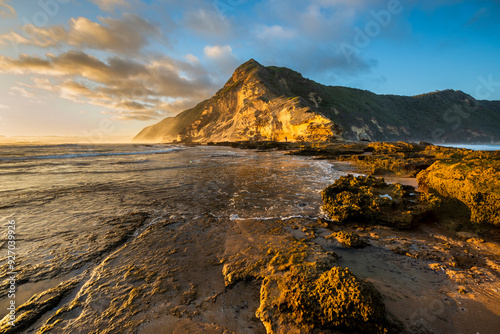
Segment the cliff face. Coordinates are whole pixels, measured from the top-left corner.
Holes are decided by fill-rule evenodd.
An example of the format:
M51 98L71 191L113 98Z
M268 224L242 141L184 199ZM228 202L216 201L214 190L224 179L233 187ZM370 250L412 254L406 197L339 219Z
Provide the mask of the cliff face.
M135 141L170 141L174 140L183 141L210 142L256 140L323 141L333 139L340 139L340 129L331 120L320 113L312 110L307 103L300 98L281 94L279 87L284 84L278 77L272 75L271 71L254 60L250 60L238 68L222 89L217 92L215 96L192 109L186 111L173 118L168 118L157 124L143 130L136 136Z
M285 68L263 66L251 59L239 67L221 90L210 99L202 102L195 107L144 129L135 137L133 141L156 142L186 141L205 142L236 141L253 140L304 141L361 140L425 140L435 142L485 142L500 141L500 102L478 101L465 93L450 90L413 97L378 95L365 91L342 87L325 86L305 78L295 71Z

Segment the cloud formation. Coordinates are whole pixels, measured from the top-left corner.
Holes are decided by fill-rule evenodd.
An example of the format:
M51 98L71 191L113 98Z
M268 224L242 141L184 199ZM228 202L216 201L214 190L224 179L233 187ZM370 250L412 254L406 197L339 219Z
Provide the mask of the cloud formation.
M207 45L204 49L204 54L206 58L207 63L213 68L217 68L217 72L211 74L214 82L224 82L242 62L242 60L239 60L233 53L232 47L229 45L219 45L211 46Z
M47 91L77 103L89 103L103 108L103 113L110 114L119 119L149 120L168 114L174 114L210 96L231 74L238 65L247 59L241 59L236 56L232 47L233 43L241 46L241 33L247 34L243 43L263 56L256 58L265 63L283 65L310 73L322 73L326 75L339 69L350 73L367 72L375 65L374 61L362 59L356 55L351 63L347 63L338 50L326 45L339 40L339 36L344 36L356 13L383 1L314 0L307 2L296 0L265 0L255 6L262 15L255 20L248 18L236 24L232 20L232 12L218 10L210 1L198 0L182 3L170 0L165 0L166 7L181 10L176 15L178 22L184 29L180 31L182 37L171 34L171 39L197 35L206 44L201 49L201 56L194 51L183 56L185 60L177 60L171 57L146 55L144 51L152 38L160 38L162 31L148 20L133 14L124 14L120 17L99 17L94 21L86 17L70 18L67 25L42 26L28 25L21 27L21 31L12 31L0 36L0 44L15 44L48 49L52 52L59 50L70 50L59 54L47 53L45 57L22 54L14 58L0 56L0 72L13 73L32 76L32 85L14 92L26 96L36 89ZM119 7L131 8L135 0L90 0L103 10L111 12ZM99 57L91 55L88 50L96 50ZM240 10L235 5L233 11Z
M125 0L91 0L91 2L92 2L99 6L100 9L107 11L111 11L115 9L115 7L118 7L123 6L128 7L129 3Z
M83 17L73 18L70 20L68 29L60 26L38 27L32 24L29 24L22 27L22 35L13 31L0 36L0 44L6 44L9 42L19 44L36 46L45 48L54 46L67 45L79 48L86 48L119 53L138 53L147 43L149 39L160 34L159 29L146 20L135 15L131 14L124 14L121 19L107 18L99 17L100 24Z
M226 59L224 58L232 57L232 50L231 46L227 45L223 46L217 46L205 46L204 50L204 54L208 57L212 59Z
M268 40L275 40L290 39L296 36L296 32L291 29L287 29L281 26L282 25L277 25L269 26L266 25L262 26L257 29L256 36L261 39Z
M399 1L404 10L390 19L390 23L381 27L379 34L371 39L369 46L361 47L356 42L357 31L364 30L368 22L380 22L372 15L387 9L392 0L264 0L260 1L234 0L147 1L143 0L89 0L81 2L70 1L60 12L58 18L48 21L49 25L4 26L0 38L0 44L21 46L18 48L9 48L5 54L13 57L0 56L0 72L30 76L32 81L29 86L13 83L11 93L27 96L41 90L78 103L87 103L101 107L103 112L119 119L148 120L183 110L208 97L224 83L238 65L252 57L264 64L290 67L322 83L341 84L360 78L359 82L366 82L366 76L376 74L377 59L393 59L400 49L412 44L412 10L430 14L444 7L445 23L453 23L460 29L461 19L465 29L489 32L478 36L497 36L500 1L482 0L475 2L475 9L459 17L452 10L452 6L462 4L464 0L445 0ZM11 17L15 14L32 16L34 12L14 6L18 1L0 0L0 17ZM390 48L391 52L377 50L375 40L383 40ZM342 51L342 43L356 47L356 51L347 57ZM36 11L43 12L43 8L36 5ZM397 38L397 43L386 43ZM58 26L54 22L67 22ZM435 39L427 37L426 43ZM19 49L30 54L20 54Z
M16 10L10 5L9 4L10 0L0 0L0 17L7 18L17 17Z
M21 96L25 98L34 98L35 96L32 92L28 92L25 88L18 86L13 86L12 88L11 86L10 93L13 95L17 95Z
M184 26L198 34L204 36L222 38L230 36L233 30L233 26L226 16L213 8L203 8L199 9L187 11L184 18Z
M88 103L102 107L104 113L114 115L120 119L150 120L158 117L176 113L186 106L192 106L201 100L208 97L215 88L206 71L201 65L183 61L179 61L168 57L154 57L144 63L112 56L106 62L83 52L69 51L59 55L49 54L44 58L22 54L18 59L0 56L0 72L27 75L37 74L32 79L33 83L29 88L46 90L57 94L61 97L79 103ZM14 90L20 94L31 94L20 86Z

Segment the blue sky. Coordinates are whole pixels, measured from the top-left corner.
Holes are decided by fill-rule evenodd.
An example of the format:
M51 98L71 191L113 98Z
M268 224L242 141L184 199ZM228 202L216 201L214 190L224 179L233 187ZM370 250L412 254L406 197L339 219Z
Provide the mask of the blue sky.
M253 57L262 64L289 67L320 83L365 89L380 94L415 95L437 90L452 89L461 90L479 99L500 100L500 1L470 1L448 0L437 1L385 0L266 0L256 1L234 0L157 0L0 0L0 136L80 136L93 141L120 137L130 138L144 127L183 110L210 96L220 88L238 65Z

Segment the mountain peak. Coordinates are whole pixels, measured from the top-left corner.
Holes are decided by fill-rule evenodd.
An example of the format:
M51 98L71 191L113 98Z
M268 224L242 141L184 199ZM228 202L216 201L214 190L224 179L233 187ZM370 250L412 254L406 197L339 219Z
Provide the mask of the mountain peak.
M252 58L238 67L234 72L232 78L235 82L238 78L251 76L260 70L265 69L266 68Z
M252 58L250 59L238 67L239 68L246 68L257 67L261 67L263 66L254 59Z

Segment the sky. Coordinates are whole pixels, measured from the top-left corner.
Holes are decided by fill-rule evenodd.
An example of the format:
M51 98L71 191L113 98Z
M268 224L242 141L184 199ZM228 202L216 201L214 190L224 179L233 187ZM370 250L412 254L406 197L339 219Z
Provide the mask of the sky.
M0 136L75 136L93 142L130 139L143 128L182 111L213 95L226 81L239 65L252 58L263 65L285 66L300 72L306 77L326 85L338 85L368 90L378 94L416 95L443 89L461 90L477 99L500 100L500 0L461 1L457 0L263 0L259 1L229 0L0 0Z

